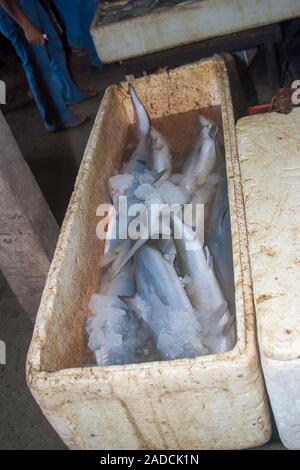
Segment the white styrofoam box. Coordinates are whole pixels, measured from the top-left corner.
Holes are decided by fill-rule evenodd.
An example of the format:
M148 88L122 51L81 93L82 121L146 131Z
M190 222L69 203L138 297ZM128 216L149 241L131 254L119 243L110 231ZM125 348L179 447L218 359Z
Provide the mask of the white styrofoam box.
M271 113L243 118L238 122L237 131L239 155L244 196L254 296L258 328L259 344L263 370L271 403L281 438L286 447L293 449L300 449L300 130L300 108L295 108L289 115Z
M237 0L201 0L160 11L155 11L146 15L102 25L97 14L92 25L91 31L98 54L104 63L110 63L148 54L171 48L252 28L282 21L293 17L300 16L300 0L286 0L282 1L274 0L249 0L245 1Z
M212 112L223 130L229 193L233 250L237 335L237 342L234 348L226 353L187 359L103 367L80 367L87 345L83 324L84 319L90 314L87 308L91 294L96 291L99 281L101 256L104 245L96 238L96 209L104 199L104 183L120 165L127 142L128 131L134 119L127 83L108 87L93 128L81 166L72 198L65 218L37 317L27 363L27 380L31 391L46 417L68 446L73 449L235 449L258 446L269 440L271 429L267 400L257 349L255 323L242 194L236 145L235 126L227 74L223 60L216 58L136 80L132 83L153 119L175 115L201 109ZM180 157L185 155L194 139L178 126L170 136L171 149Z

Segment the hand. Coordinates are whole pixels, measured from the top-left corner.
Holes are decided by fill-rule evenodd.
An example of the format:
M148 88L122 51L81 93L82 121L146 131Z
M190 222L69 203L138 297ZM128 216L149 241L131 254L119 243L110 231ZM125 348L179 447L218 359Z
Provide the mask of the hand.
M25 29L24 30L25 36L29 43L36 45L44 46L46 42L45 38L44 38L42 33L36 28L32 25L27 25Z

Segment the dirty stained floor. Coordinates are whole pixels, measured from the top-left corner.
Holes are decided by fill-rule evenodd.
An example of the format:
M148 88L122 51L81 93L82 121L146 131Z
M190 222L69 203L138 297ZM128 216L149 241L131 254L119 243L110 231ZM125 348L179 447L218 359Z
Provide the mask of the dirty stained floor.
M89 122L80 128L54 134L47 133L44 129L34 103L27 95L27 84L19 64L14 61L0 68L0 76L7 84L7 104L2 109L25 158L37 180L59 224L63 219L86 144L105 88L112 83L117 83L125 78L122 68L116 65L109 66L104 72L91 73L86 57L72 58L71 67L74 76L80 87L99 90L99 97L74 107L75 111L89 116ZM48 423L28 391L25 379L25 361L32 333L32 326L30 322L0 274L0 337L7 345L7 364L0 367L0 449L66 449L63 443ZM269 101L270 93L266 79L264 59L258 56L251 70L251 74L246 74L243 79L247 90L247 104ZM259 449L282 449L275 431L271 442Z

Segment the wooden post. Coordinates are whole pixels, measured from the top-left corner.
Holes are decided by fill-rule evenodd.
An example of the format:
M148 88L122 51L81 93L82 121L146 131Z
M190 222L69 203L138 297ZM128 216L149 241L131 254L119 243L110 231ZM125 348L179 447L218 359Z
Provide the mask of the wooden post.
M23 157L3 115L0 110L0 269L16 296L20 304L34 323L40 301L59 231L58 226L46 202L36 181Z

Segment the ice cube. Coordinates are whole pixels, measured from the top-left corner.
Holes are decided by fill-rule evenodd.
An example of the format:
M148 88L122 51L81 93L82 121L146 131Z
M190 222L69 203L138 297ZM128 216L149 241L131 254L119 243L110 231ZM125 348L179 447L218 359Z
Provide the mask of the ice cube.
M174 339L170 334L162 333L161 332L158 342L157 347L159 351L164 351L164 355L165 359L173 359L181 357L181 356L183 352L182 348L175 342L174 343Z
M120 323L121 320L124 315L126 315L126 311L124 309L107 307L106 308L102 308L99 312L98 310L98 317L100 322L101 320L101 324L105 324L103 323L106 322L109 324L115 323L116 324Z
M191 195L185 188L177 186L170 181L166 180L161 185L156 188L159 194L164 202L170 205L177 204L184 204L188 203L191 199Z
M122 345L122 335L114 332L112 332L107 335L106 340L108 349L114 348Z
M95 351L100 348L105 344L105 336L101 328L99 327L94 327L89 337L88 346L91 351Z
M123 193L129 188L133 182L134 179L133 175L128 173L123 173L125 174L119 174L108 179L111 187L113 191L117 191Z
M138 180L139 184L147 183L151 185L154 181L154 177L149 170L145 170L143 174L139 175Z
M102 366L108 365L110 356L109 355L109 351L104 347L101 348L95 351L95 358L97 365Z
M142 200L146 200L147 197L151 196L151 195L155 190L151 184L145 183L143 184L142 184L136 189L134 193L137 198Z
M97 311L103 308L112 307L117 307L123 308L124 304L117 296L98 294L92 294L89 305L89 309L96 315Z

